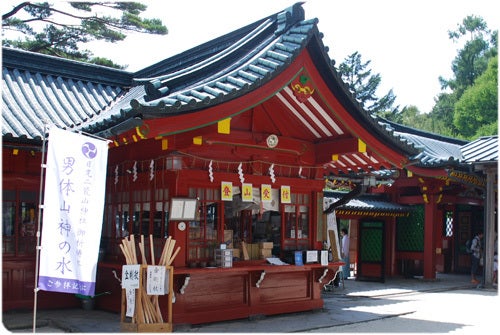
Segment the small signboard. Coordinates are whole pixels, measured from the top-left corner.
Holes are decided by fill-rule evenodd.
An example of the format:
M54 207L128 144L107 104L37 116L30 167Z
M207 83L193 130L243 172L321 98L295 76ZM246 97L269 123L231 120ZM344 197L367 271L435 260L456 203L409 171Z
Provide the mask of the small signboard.
M148 266L147 269L147 291L146 289L148 295L164 295L168 293L168 272L164 266Z
M135 303L136 297L135 292L140 286L140 264L135 264L131 265L122 265L122 277L121 284L126 293L126 310L125 315L128 317L133 317L135 312Z
M172 198L170 210L170 220L196 220L197 204L197 198Z
M122 278L121 282L122 288L127 289L138 289L139 287L140 271L140 264L134 264L132 265L123 265L122 268Z
M307 250L306 252L305 250L306 259L305 263L317 263L318 261L318 251L316 250Z

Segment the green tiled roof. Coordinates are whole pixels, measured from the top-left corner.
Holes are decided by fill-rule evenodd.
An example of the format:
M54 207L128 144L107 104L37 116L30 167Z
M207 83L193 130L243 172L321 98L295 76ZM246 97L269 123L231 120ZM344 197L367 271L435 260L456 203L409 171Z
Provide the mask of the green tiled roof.
M13 141L26 141L43 138L44 123L54 124L62 128L79 130L109 138L139 125L145 120L168 117L200 110L226 102L249 93L275 78L291 64L301 52L307 49L326 84L343 106L363 128L368 130L382 142L424 166L436 166L460 163L463 158L461 149L467 142L427 133L392 123L370 114L359 105L337 73L322 41L322 36L317 27L317 19L306 20L301 2L286 9L208 42L133 73L17 50L3 48L2 119L2 136Z

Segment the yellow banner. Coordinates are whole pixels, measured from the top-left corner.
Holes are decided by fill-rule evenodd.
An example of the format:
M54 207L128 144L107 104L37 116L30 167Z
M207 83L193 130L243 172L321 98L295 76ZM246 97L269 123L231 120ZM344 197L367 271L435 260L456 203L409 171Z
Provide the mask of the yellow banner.
M253 200L253 187L251 183L243 183L242 186L242 194L241 194L243 203L244 202L252 202Z
M233 199L233 187L232 182L228 182L222 181L221 184L221 199L224 201L232 201Z
M261 201L264 202L272 202L272 194L271 189L272 189L270 184L262 184L261 187Z
M288 204L292 203L291 202L291 195L290 186L288 185L284 185L282 186L281 187L281 203Z

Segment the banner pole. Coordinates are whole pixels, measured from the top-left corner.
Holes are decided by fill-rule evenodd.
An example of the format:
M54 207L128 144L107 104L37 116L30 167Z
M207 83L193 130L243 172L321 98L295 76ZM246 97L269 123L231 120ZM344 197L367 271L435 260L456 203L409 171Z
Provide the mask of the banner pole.
M86 132L80 131L74 131L82 135L88 136L96 139L105 141L109 143L110 143L114 142L110 140L109 139L92 134Z
M37 302L38 284L39 261L41 248L40 244L41 218L42 218L41 214L43 207L43 203L42 199L43 195L44 173L46 167L44 162L45 162L46 149L47 135L47 127L44 123L44 128L42 148L41 168L40 177L39 202L38 209L37 228L36 237L37 241L36 250L35 275L34 292L34 297L33 320L33 333L36 333Z

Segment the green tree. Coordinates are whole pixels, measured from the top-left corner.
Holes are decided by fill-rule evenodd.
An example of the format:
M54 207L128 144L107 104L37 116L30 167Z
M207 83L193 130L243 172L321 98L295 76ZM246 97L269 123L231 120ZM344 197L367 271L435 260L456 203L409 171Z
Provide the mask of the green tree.
M487 69L482 75L477 78L473 85L466 89L462 96L455 105L455 110L453 122L463 136L470 139L484 135L488 135L497 134L498 118L498 56L490 59ZM491 130L494 129L495 133L484 133Z
M462 48L458 52L452 64L453 77L449 79L439 78L443 92L439 93L429 117L431 121L432 129L424 129L438 132L444 135L465 138L469 138L476 132L471 129L491 129L490 122L480 116L474 123L468 123L464 114L473 113L474 108L471 104L480 102L485 106L484 98L472 98L472 95L481 94L480 89L472 90L465 99L467 103L461 97L472 87L476 84L477 79L485 72L489 60L498 55L498 31L489 30L485 21L480 17L469 15L458 26L457 30L449 31L449 37L455 42L466 39ZM468 107L470 111L463 109Z
M452 68L455 78L450 80L442 80L442 83L446 84L458 94L459 98L467 88L472 85L477 77L486 69L488 58L486 53L490 48L488 37L491 36L491 32L488 28L486 22L480 17L470 15L463 19L462 24L459 24L457 30L448 32L449 36L454 42L458 42L463 37L468 37L462 49L460 50L452 63Z
M388 93L381 98L377 97L376 92L381 82L381 78L380 74L371 75L372 70L368 67L372 61L362 62L362 55L355 51L354 53L345 58L345 60L339 65L338 70L343 80L348 86L350 91L363 108L370 112L378 114L384 114L384 117L391 119L398 111L398 107L394 108L393 107L396 97L391 89Z
M101 40L112 43L124 40L129 32L135 32L166 35L168 31L160 19L144 19L139 16L147 9L146 5L134 2L59 2L55 5L47 2L40 3L28 2L22 2L7 13L2 14L3 36L7 30L23 34L24 38L10 39L3 38L1 45L80 61L121 68L126 67L114 63L110 60L100 57L93 57L93 52L81 48L82 44L92 41ZM94 9L100 9L104 14L98 14ZM42 29L35 29L35 25L41 25ZM120 18L115 17L121 14Z
M453 92L451 93L443 92L439 93L435 101L436 102L428 116L430 120L427 124L431 128L425 128L425 130L441 134L446 136L455 137L459 137L459 132L457 128L453 125L454 106L457 101L457 94Z

